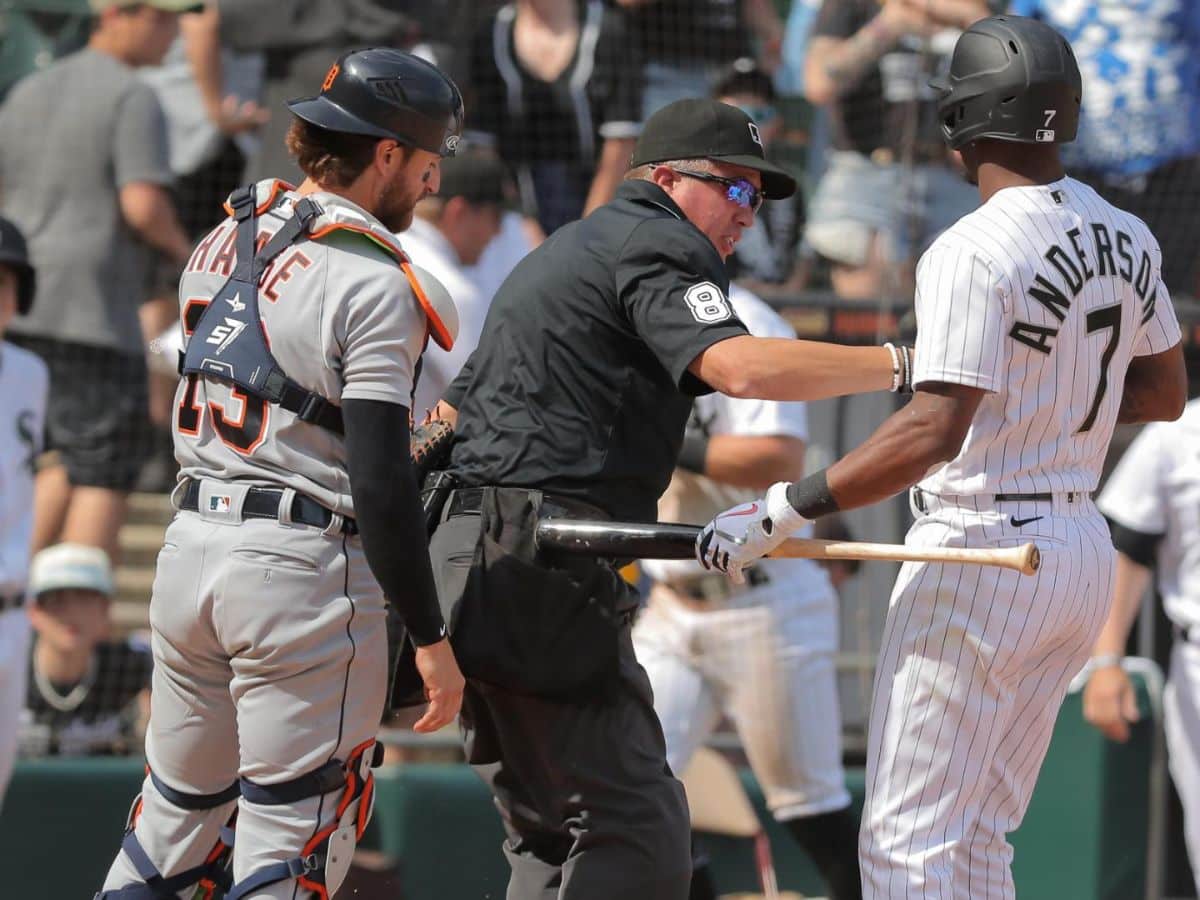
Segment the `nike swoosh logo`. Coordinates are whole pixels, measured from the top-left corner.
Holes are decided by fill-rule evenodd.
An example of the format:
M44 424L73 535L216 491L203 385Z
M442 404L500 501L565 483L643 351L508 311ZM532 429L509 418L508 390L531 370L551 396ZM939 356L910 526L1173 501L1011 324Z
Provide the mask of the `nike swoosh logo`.
M1021 527L1030 523L1044 518L1042 515L1028 518L1020 519L1011 516L1011 524L1015 527Z
M735 512L732 511L725 513L725 517L730 517L752 515L758 512L758 505L756 502L751 504L746 510Z

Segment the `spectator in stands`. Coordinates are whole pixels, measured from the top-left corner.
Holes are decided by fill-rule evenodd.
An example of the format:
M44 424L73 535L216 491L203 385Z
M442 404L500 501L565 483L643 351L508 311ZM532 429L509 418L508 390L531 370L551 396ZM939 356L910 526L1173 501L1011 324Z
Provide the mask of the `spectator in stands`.
M110 604L114 586L109 559L101 549L75 544L59 544L37 553L32 562L29 588L32 600L28 611L37 637L30 655L27 695L20 725L20 751L22 756L71 756L121 754L137 751L148 714L152 659L148 649L129 640L110 641Z
M478 262L463 269L475 282L482 294L490 298L494 295L504 280L520 260L544 240L544 234L536 221L515 210L502 211L499 232L485 248Z
M725 67L742 57L757 55L767 72L774 72L779 63L784 27L772 0L615 0L630 12L630 28L645 58L645 90L642 111L643 119L677 99L710 96L714 81Z
M804 222L805 206L803 191L798 190L792 197L782 200L766 200L749 228L745 229L727 264L730 276L759 297L794 296L804 287L804 267L797 265L797 250ZM758 135L769 159L772 146L783 130L783 119L775 105L775 89L771 78L752 58L743 57L731 64L716 80L713 92L715 98L740 108L756 123Z
M815 23L805 62L805 95L811 103L829 106L834 148L809 206L806 241L830 262L834 290L846 297L910 296L916 258L943 229L979 204L977 194L950 161L940 133L933 93L927 84L933 63L943 65L960 31L990 12L982 0L825 0Z
M417 25L411 17L398 11L396 0L208 0L204 13L196 22L198 32L188 38L207 50L191 55L197 84L211 115L223 105L236 116L238 107L225 104L225 76L221 48L243 53L262 52L265 56L264 83L260 109L283 110L287 101L310 94L312 85L321 83L331 61L347 50L368 46L408 46L417 35ZM303 177L283 141L292 118L287 115L272 115L265 122L256 148L248 160L243 183L276 177L298 185Z
M33 525L34 463L42 441L48 379L46 365L35 355L4 341L5 331L15 315L28 313L33 301L35 280L22 233L10 222L0 218L0 805L3 800L17 754L17 719L24 700L26 664L30 631L28 618L22 608L25 599Z
M416 265L432 273L450 293L458 312L459 330L452 351L445 351L431 345L425 350L412 406L413 416L419 419L434 408L444 389L456 375L477 344L492 297L482 292L466 269L478 262L487 246L499 233L501 213L509 201L505 194L507 173L503 165L492 156L475 153L461 153L442 161L440 186L437 194L426 198L417 205L412 225L400 236L405 250Z
M627 34L620 12L605 7L603 0L517 0L500 8L475 36L471 47L467 126L474 141L495 147L501 159L515 170L522 207L527 214L537 219L546 235L611 199L625 172L640 126L641 92L640 60Z
M91 0L97 18L87 47L18 83L0 110L0 187L3 211L24 229L39 278L33 311L12 329L19 343L42 356L49 366L51 382L46 445L59 453L59 463L39 471L35 502L35 549L62 540L102 547L113 556L127 496L148 450L146 362L137 308L147 299L153 254L157 251L181 266L191 249L166 189L171 181L162 111L153 91L136 76L137 67L159 64L176 34L179 13L190 8L190 0Z
M181 17L179 37L172 45L161 66L146 67L138 73L155 90L166 118L170 166L174 180L173 195L182 226L193 245L225 216L222 205L229 193L241 183L246 158L258 147L255 132L270 116L255 100L262 86L262 54L236 54L217 45L217 31L204 21L212 12ZM149 383L149 415L154 428L154 450L138 480L137 490L170 490L177 470L170 435L170 424L175 412L176 363L173 359L168 371L160 374L152 356ZM139 309L143 333L148 340L160 342L178 331L179 308L177 294L179 267L165 258L156 266L151 299ZM224 83L212 85L212 95L202 94L194 75L193 59L219 53Z
M1083 79L1083 104L1077 141L1064 147L1063 158L1075 178L1091 183L1106 200L1141 217L1161 243L1163 280L1171 293L1200 296L1200 20L1200 5L1193 0L1157 0L1153 3L1051 2L1044 0L1013 0L1010 12L1041 18L1062 32L1073 46Z

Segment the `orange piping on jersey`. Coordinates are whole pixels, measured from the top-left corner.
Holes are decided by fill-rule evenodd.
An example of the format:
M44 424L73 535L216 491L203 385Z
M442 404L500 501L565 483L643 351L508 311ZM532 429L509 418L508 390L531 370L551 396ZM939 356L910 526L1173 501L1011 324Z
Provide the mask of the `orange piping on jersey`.
M338 230L345 230L360 234L370 239L396 259L400 265L420 305L425 313L432 336L438 345L445 350L451 350L454 341L447 328L438 315L412 270L409 260L402 248L389 242L368 228L347 223L334 223L324 227L309 235L310 240L316 240Z
M448 351L453 348L454 339L451 335L427 296L415 275L409 262L406 260L401 263L401 267L405 274L420 304L425 312L428 324L428 329L437 344L443 349Z
M280 179L275 179L272 184L267 199L255 209L255 215L261 215L274 205L280 193L295 190L294 186ZM227 215L232 216L234 211L231 205L227 201L222 205Z

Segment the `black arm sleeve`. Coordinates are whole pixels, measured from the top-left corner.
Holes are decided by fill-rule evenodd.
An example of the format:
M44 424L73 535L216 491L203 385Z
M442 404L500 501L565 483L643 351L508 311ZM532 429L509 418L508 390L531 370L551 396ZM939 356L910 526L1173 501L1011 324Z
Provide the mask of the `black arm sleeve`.
M1109 519L1110 527L1114 548L1145 568L1153 568L1155 564L1157 547L1163 535L1157 534L1151 534L1135 530Z
M343 402L347 464L356 517L368 564L387 598L401 616L413 642L419 646L435 643L446 635L438 601L427 545L427 532L409 452L409 410L402 405L374 400L348 399Z

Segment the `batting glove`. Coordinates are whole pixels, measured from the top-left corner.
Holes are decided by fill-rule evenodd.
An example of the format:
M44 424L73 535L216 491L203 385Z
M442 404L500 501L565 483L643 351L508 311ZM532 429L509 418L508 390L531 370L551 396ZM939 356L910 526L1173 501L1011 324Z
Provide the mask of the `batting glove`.
M727 510L719 514L701 530L696 541L696 557L706 569L715 568L727 574L735 583L743 584L745 580L743 569L769 553L809 521L792 507L786 498L788 482L777 482L769 488L765 497Z

